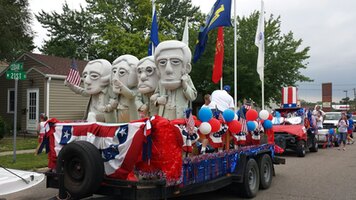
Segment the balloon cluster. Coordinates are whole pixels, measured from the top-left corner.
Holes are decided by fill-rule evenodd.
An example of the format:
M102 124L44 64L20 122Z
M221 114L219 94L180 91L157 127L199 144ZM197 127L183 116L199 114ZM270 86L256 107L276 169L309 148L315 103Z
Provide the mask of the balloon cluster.
M213 117L213 112L208 108L204 107L199 110L198 115L199 118L202 122L199 127L200 133L207 135L207 134L217 132L221 129L221 124L219 120ZM265 129L272 129L272 122L273 116L266 110L262 110L258 113L255 109L251 109L246 112L247 127L248 131L253 131L257 129L258 125L257 121L259 118L262 124ZM232 133L236 134L242 131L242 125L237 119L237 117L233 110L227 108L222 114L223 119L228 126L228 130Z

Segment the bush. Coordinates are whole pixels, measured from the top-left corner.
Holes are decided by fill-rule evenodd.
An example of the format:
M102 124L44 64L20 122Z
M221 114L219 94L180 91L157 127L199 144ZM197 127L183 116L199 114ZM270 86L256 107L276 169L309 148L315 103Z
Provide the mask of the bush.
M0 116L0 140L7 134L9 133L10 127L6 121Z

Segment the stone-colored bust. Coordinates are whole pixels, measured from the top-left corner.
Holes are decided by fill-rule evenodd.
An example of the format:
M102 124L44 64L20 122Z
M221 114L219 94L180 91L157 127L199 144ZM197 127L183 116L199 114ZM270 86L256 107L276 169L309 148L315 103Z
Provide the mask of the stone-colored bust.
M188 46L182 42L174 40L168 40L160 43L155 50L155 62L159 72L160 78L159 95L154 94L151 98L159 107L159 115L171 120L171 119L182 118L184 117L184 110L188 108L189 101L195 100L197 96L197 92L189 75L191 68L191 52Z
M82 74L84 81L84 88L77 86L71 84L65 81L65 85L69 87L72 91L83 96L90 97L87 107L85 116L89 121L110 122L116 122L116 117L117 97L112 91L110 84L111 72L111 65L109 61L102 59L99 59L88 62Z
M139 111L143 113L144 116L149 117L147 116L152 116L158 114L158 107L154 105L154 102L150 101L150 98L154 93L158 86L159 82L159 77L158 70L155 64L154 58L153 56L149 56L141 59L138 63L136 71L137 72L138 80L138 85L137 87L139 91L142 95L142 100L143 104L139 109Z
M138 108L142 106L141 96L137 90L137 83L138 83L136 71L137 64L139 60L135 56L129 55L122 55L116 59L112 64L113 65L112 70L112 85L114 93L118 94L118 101L119 103L117 108L118 114L117 122L128 122L139 119Z

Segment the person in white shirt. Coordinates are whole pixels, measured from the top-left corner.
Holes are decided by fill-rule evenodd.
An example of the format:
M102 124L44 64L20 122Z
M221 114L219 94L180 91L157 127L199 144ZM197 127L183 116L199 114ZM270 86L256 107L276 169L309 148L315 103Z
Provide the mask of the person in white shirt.
M223 112L227 109L231 109L234 110L234 106L235 107L233 98L229 93L231 89L232 88L228 85L223 86L223 90L215 90L211 95L211 101L215 106L215 107L218 111Z

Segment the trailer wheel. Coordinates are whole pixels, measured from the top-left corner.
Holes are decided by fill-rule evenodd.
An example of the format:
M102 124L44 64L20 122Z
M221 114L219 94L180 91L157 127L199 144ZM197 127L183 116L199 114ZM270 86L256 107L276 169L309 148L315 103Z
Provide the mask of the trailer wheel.
M273 172L273 166L271 157L267 154L265 154L259 158L258 163L260 175L260 188L263 189L268 189L270 186L272 182Z
M305 157L306 153L305 146L305 142L302 140L301 140L297 142L297 156L300 157Z
M80 197L83 196L92 195L99 187L104 175L104 170L103 161L98 149L92 144L88 142L84 141L78 141L76 142L70 143L64 146L60 152L58 156L57 165L57 172L64 173L64 187L71 195Z
M243 195L248 198L251 198L256 196L259 189L260 179L260 175L258 166L257 162L253 159L252 158L247 161L243 179L242 188Z

